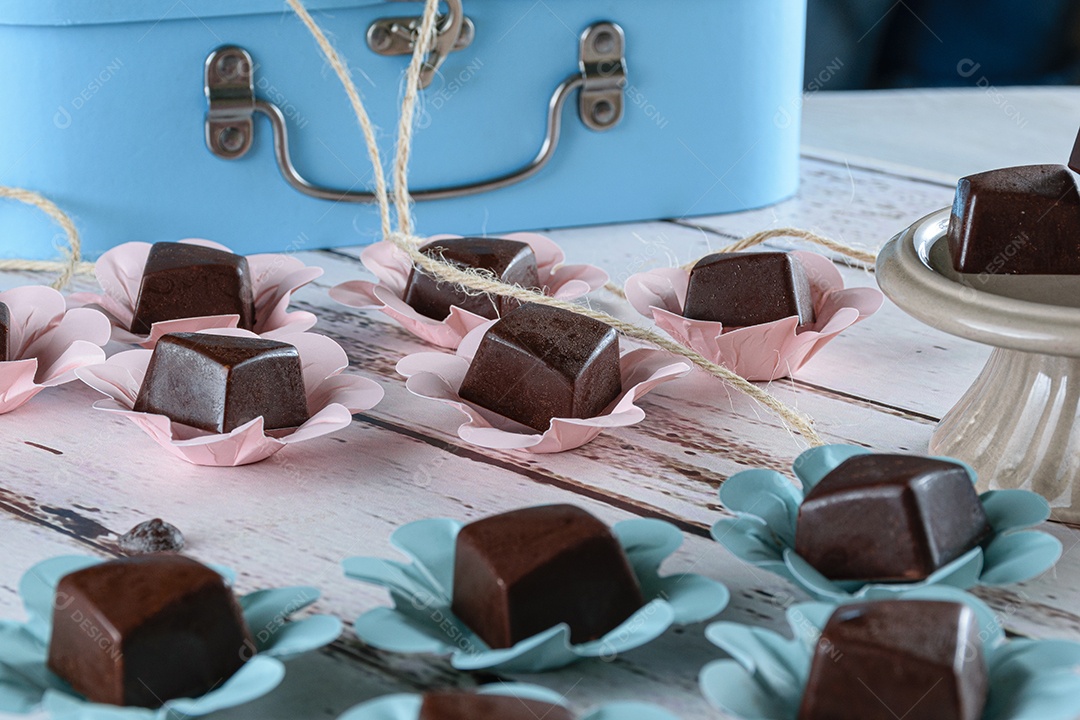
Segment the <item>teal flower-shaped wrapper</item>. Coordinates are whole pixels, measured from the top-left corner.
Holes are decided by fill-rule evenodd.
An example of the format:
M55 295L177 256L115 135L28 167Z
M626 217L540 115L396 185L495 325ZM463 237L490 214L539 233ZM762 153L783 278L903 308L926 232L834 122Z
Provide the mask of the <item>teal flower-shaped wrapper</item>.
M379 698L350 709L340 716L337 720L417 720L423 699L419 694L397 694ZM655 706L641 703L621 702L604 705L581 716L578 720L678 720L675 715ZM565 698L552 690L532 685L504 683L481 687L477 694L507 696L565 706Z
M705 636L733 659L712 662L701 671L699 682L704 696L713 706L734 717L749 720L795 720L809 674L814 648L822 629L837 605L807 602L790 607L786 615L795 639L788 639L769 630L732 623L714 623L707 628ZM896 598L963 602L976 611L989 672L989 697L981 720L1071 720L1080 716L1080 643L1057 640L1006 639L993 611L977 598L957 588L938 586L908 590L898 595L871 590L864 599Z
M378 608L362 615L353 626L357 636L374 647L400 653L426 653L450 656L453 666L462 670L495 669L511 672L537 672L560 668L583 658L597 657L610 658L651 641L673 624L688 624L712 618L726 607L730 595L723 584L694 574L659 576L659 565L682 544L682 533L671 524L655 519L634 519L617 523L612 530L627 553L647 603L622 624L598 640L580 644L571 644L569 627L562 623L506 649L492 649L451 612L456 537L463 524L452 519L428 519L407 524L394 532L390 542L412 560L411 565L377 558L354 557L343 561L346 576L388 588L395 606Z
M316 615L294 622L286 622L287 617L314 602L320 596L316 588L300 587L260 590L239 598L239 603L254 640L252 656L237 672L220 686L200 697L170 700L158 709L113 706L88 702L46 666L56 586L63 576L101 562L97 557L63 556L46 560L31 568L21 579L19 588L29 619L26 623L0 620L0 713L27 714L40 710L62 720L164 720L168 718L201 716L249 702L270 692L280 683L285 673L283 661L329 644L341 634L341 622L333 617ZM222 568L215 568L231 583L233 573Z
M871 592L897 593L923 586L947 585L966 589L976 585L1006 585L1031 579L1051 568L1062 554L1061 542L1047 533L1028 529L1045 521L1051 513L1048 502L1037 494L1022 490L992 490L979 495L992 527L992 535L980 545L939 569L921 582L867 583L855 581L831 581L795 552L795 534L799 508L806 495L826 475L848 458L872 452L862 447L843 445L830 445L807 450L796 459L793 469L802 484L801 490L775 470L756 469L740 472L725 481L719 490L721 504L738 517L718 521L712 528L713 537L744 562L763 568L790 580L819 600L835 601L862 597ZM951 458L940 458L963 465L974 483L977 475L969 466Z

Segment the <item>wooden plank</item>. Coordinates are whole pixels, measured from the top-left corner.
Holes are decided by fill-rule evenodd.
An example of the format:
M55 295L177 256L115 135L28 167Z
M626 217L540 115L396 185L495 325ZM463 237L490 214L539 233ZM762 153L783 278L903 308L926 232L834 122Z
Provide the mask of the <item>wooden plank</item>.
M231 482L249 474L294 476L298 494L268 504L260 497L247 498L250 515L264 520L273 533L289 520L303 524L325 517L327 524L346 521L340 510L350 502L348 496L323 497L306 478L307 468L317 468L318 474L336 478L359 451L368 463L381 452L387 462L374 477L407 479L411 490L419 482L457 487L457 478L443 479L445 457L481 466L485 471L514 478L522 487L514 496L533 499L530 484L597 500L633 513L669 517L698 534L719 516L714 491L730 473L754 465L785 470L801 447L789 434L740 395L728 395L718 383L704 376L666 386L644 404L651 416L639 426L612 431L579 451L550 457L488 452L463 446L453 432L460 421L456 411L410 396L393 370L397 356L424 347L379 315L322 306L324 295L314 289L303 293L298 304L321 312L321 330L345 343L357 371L379 378L389 392L386 402L335 439L319 440L254 468L228 471L204 471L168 460L182 479L227 476ZM124 512L128 500L142 492L148 509L151 501L185 503L190 496L202 498L207 486L184 487L185 479L162 487L157 478L163 456L136 429L116 417L102 422L85 407L93 397L87 389L73 388L60 391L21 411L23 432L34 431L33 442L83 457L88 448L127 445L141 450L126 471L129 490L99 504L110 513ZM826 391L791 387L779 381L772 390L817 417L827 437L836 441L859 442L882 449L916 450L925 445L932 422ZM79 427L94 424L96 435L88 437L49 426L53 411L45 403L75 405L72 416ZM50 454L27 445L12 449L15 465L37 468ZM388 522L383 513L353 524L384 536L401 518ZM211 548L226 542L234 522L226 519L218 529L216 521L202 530L211 533ZM110 460L84 460L78 472L115 473ZM323 262L331 271L328 283L353 270L343 261L328 257ZM397 447L423 447L424 462L399 457ZM23 488L42 485L32 477L15 476ZM130 516L123 522L101 523L116 529L139 519ZM68 508L77 500L57 497L53 504ZM81 397L64 404L63 392ZM379 494L400 492L396 489L379 488ZM483 501L471 505L487 512Z
M163 516L186 531L194 555L239 568L239 589L312 582L326 591L317 608L350 620L361 611L386 602L385 592L343 579L341 558L358 553L394 557L386 541L392 528L421 517L445 515L468 519L527 504L574 501L610 522L641 514L668 518L690 533L686 545L670 563L669 571L692 569L728 583L734 602L723 618L778 627L784 606L797 596L786 582L744 566L705 536L707 526L721 516L715 490L732 473L749 466L785 470L801 448L797 439L749 401L703 375L665 386L643 403L649 417L637 427L613 430L577 452L545 456L485 451L464 445L456 436L458 413L408 394L393 367L402 354L429 349L382 316L336 306L325 294L330 285L363 275L353 252L300 254L303 260L326 268L325 278L298 294L297 305L321 315L319 330L343 342L357 372L376 378L388 391L385 402L338 434L293 448L260 465L232 470L196 468L167 457L131 423L90 410L95 394L75 385L45 394L15 414L0 417L0 443L11 471L0 484L0 546L20 548L0 561L0 612L9 617L17 606L13 585L30 563L76 546L109 553L113 535L148 517ZM922 327L891 306L876 317L840 337L792 382L773 382L771 391L815 417L826 438L892 450L924 449L934 421L980 367L985 350ZM689 261L737 236L775 224L834 221L867 243L904 219L903 212L936 196L921 183L887 178L898 192L890 196L873 173L842 175L843 166L807 162L817 199L799 199L775 217L708 219L708 229L656 223L552 232L576 261L598 262L620 279L642 269ZM308 702L326 718L380 688L468 685L491 677L458 673L439 660L394 657L346 640L306 663L282 693L227 717L295 717ZM669 633L656 644L607 664L589 663L530 679L568 693L576 707L629 697L658 701L687 719L712 717L695 689L697 669L718 654L695 628ZM1069 527L1053 527L1069 549L1055 573L1018 588L982 592L1013 631L1048 637L1080 637L1077 608L1077 533ZM598 293L593 304L629 319L638 319L630 308ZM873 277L845 268L847 282L869 284ZM848 208L837 200L841 186L860 199ZM0 286L26 283L26 276L0 276ZM312 683L328 677L325 697Z
M957 177L994 168L1017 165L1067 162L1080 115L1080 90L1069 87L994 87L995 77L986 75L986 69L970 62L957 69L971 75L965 78L970 87L846 92L818 92L805 97L802 143L813 152L823 149L838 157L869 158L878 165L883 161L918 168L920 173L932 172L954 182Z
M801 187L796 197L770 207L741 213L689 219L682 221L738 238L771 227L794 226L823 234L851 246L874 251L920 217L952 204L954 186L831 161L804 158L801 167Z
M632 514L553 485L539 484L514 469L447 451L430 442L358 422L334 439L317 441L277 461L228 471L199 468L163 459L156 449L148 448L136 428L105 423L93 437L74 437L48 420L60 405L73 412L82 391L62 390L21 421L27 435L63 454L49 453L9 439L3 446L15 472L3 482L8 503L23 509L3 522L10 528L17 518L39 525L47 523L91 549L108 549L112 535L149 516L163 516L186 532L192 556L236 567L241 592L265 586L311 583L325 590L316 608L348 619L386 601L386 592L343 578L339 560L354 554L397 557L386 540L394 527L425 516L451 516L468 519L528 503L575 502L611 523ZM689 717L706 717L706 711L693 686L697 669L716 654L695 629L667 636L655 652L634 652L612 663L588 663L537 679L572 694L581 707L629 693L659 701ZM670 572L691 569L725 579L737 595L728 618L777 620L780 608L765 610L757 599L761 590L782 592L784 583L743 567L711 541L694 536L670 563ZM419 684L469 684L485 676L460 677L440 663L418 663L368 650L356 659ZM113 448L126 441L135 459L119 473L107 452L90 457L93 448ZM24 568L4 567L4 584L12 584ZM45 555L23 553L27 565ZM82 482L55 482L55 478L80 478Z

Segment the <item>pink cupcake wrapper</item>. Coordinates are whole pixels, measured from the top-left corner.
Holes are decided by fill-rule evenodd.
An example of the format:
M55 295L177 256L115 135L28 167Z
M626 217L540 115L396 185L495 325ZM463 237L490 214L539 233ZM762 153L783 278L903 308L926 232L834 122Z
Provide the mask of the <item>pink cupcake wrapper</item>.
M392 318L408 331L425 341L440 347L455 350L466 334L490 320L458 307L452 307L450 316L444 320L435 320L420 314L402 300L412 266L410 258L388 240L367 247L361 254L361 259L366 268L378 278L377 284L367 281L349 281L336 286L330 292L331 297L344 305L361 309L378 309ZM534 233L513 233L503 238L528 243L537 256L539 282L545 293L560 299L571 300L581 297L603 286L608 280L607 272L588 264L562 265L565 255L560 247L550 239ZM453 235L436 235L430 241L460 237Z
M689 362L676 359L667 352L650 349L638 349L625 353L620 360L623 391L607 410L599 416L584 419L554 418L547 431L541 433L462 399L458 391L482 337L495 321L487 321L467 335L454 355L436 352L415 353L400 360L395 369L407 378L406 387L416 395L448 404L459 410L469 419L457 428L459 437L472 444L491 449L517 449L535 453L554 453L578 448L593 440L606 428L634 425L644 419L645 413L635 402L664 382L685 376L692 368Z
M639 313L654 320L657 326L682 344L751 381L769 381L789 376L797 371L841 331L877 312L885 297L875 288L844 288L843 279L831 260L815 253L795 252L807 270L815 307L815 323L798 333L798 320L794 316L769 323L736 329L724 334L722 323L689 319L682 316L689 280L689 272L680 268L662 268L633 275L626 282L625 290L628 300Z
M155 323L149 335L137 335L129 331L134 316L143 272L151 247L150 243L130 241L106 252L95 264L95 273L105 293L74 293L68 300L73 307L95 306L107 314L113 325L112 340L152 349L162 335L178 332L191 332L219 328L235 328L239 320L237 315L206 316ZM252 279L256 321L254 330L260 336L278 338L308 330L316 324L317 317L308 311L287 311L293 292L321 276L323 269L306 266L297 258L282 254L260 254L247 256ZM211 241L199 239L186 239L179 242L230 251L227 247Z
M296 346L300 354L310 416L308 421L298 428L280 431L265 431L261 416L226 434L209 433L173 422L165 416L134 411L134 406L152 354L150 349L139 349L118 353L103 363L77 370L78 378L109 398L95 403L95 408L127 417L173 455L193 464L222 467L250 464L266 459L286 446L325 435L347 427L351 423L353 414L371 409L381 401L384 391L378 383L366 378L341 374L349 364L344 350L330 338L312 333L293 333L286 341ZM255 338L254 333L234 328L205 331L214 334Z
M76 369L104 361L105 354L102 348L109 340L110 330L108 318L93 309L66 309L63 294L51 288L42 286L26 286L0 292L0 302L8 306L10 316L9 337L10 361L0 363L0 414L11 412L29 401L44 389L61 385L76 380Z

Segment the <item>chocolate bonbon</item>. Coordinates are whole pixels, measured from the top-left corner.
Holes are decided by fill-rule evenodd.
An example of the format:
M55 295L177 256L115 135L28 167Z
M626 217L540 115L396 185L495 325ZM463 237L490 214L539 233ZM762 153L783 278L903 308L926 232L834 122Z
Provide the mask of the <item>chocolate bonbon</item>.
M226 251L194 244L161 242L152 246L145 266L131 329L136 334L149 334L154 323L182 318L227 315L239 315L238 327L250 330L254 328L255 320L252 280L247 259Z
M947 233L947 241L953 268L957 272L976 275L1014 274L1080 274L1080 200L1075 175L1063 165L1033 165L998 169L961 178L958 183Z
M490 327L482 339L459 391L462 398L541 432L547 430L552 418L587 418L600 414L617 398L622 389L618 337L614 329L599 321L559 308L528 304L514 310Z
M691 271L683 313L685 317L696 320L719 322L726 327L737 328L767 323L795 316L801 327L814 321L814 303L810 285L805 269L796 256L780 252L741 252L710 254L697 262Z
M260 338L226 336L203 333L174 333L162 337L156 346L135 404L135 411L165 415L175 422L210 432L227 433L262 415L266 430L296 427L308 420L307 402L299 353L293 345Z
M567 623L573 644L597 640L626 620L644 604L641 590L623 549L606 525L582 509L567 505L550 505L517 510L479 520L462 527L456 542L452 611L491 648L506 648L561 623Z
M987 671L976 614L966 605L950 602L916 600L887 600L842 606L833 613L818 639L798 716L799 720L971 720L981 719L988 691Z
M916 456L879 454L867 454L850 457L825 476L806 496L799 509L795 547L797 553L830 580L913 581L924 579L936 570L977 546L991 532L987 517L965 467L955 462Z
M433 692L424 694L418 720L574 720L566 707L536 700L510 696L461 692Z
M47 666L93 703L157 708L170 699L201 696L234 675L249 655L252 641L232 592L219 573L189 558L171 553L119 559L95 565L64 576L57 585Z
M539 285L536 254L527 243L499 238L451 238L430 242L419 250L433 259L443 260L460 268L476 269L488 272L496 279L504 283L534 289ZM508 298L465 292L454 284L440 280L415 267L408 280L404 294L404 301L421 314L437 320L444 320L449 314L452 305L490 319L494 319L518 306L518 301Z

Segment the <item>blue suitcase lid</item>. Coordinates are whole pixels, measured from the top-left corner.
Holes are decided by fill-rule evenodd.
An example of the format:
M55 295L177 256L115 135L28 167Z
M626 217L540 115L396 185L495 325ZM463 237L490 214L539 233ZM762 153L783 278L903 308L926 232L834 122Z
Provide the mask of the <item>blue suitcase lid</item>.
M17 0L0 3L0 25L59 26L95 25L140 22L155 22L196 17L217 17L283 13L288 8L281 0L185 0L181 3L174 3L170 0L94 0ZM306 7L311 10L321 10L379 5L401 0L305 0Z

